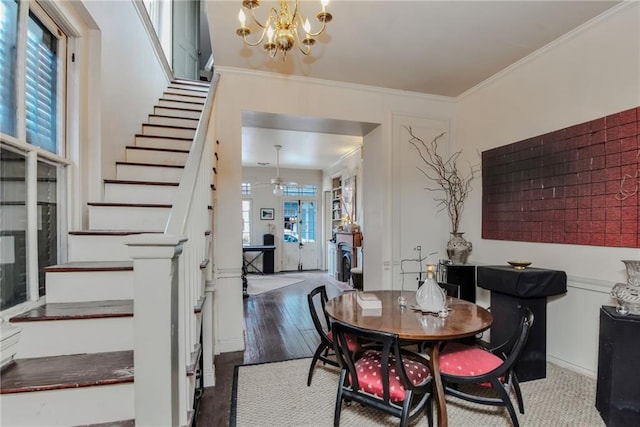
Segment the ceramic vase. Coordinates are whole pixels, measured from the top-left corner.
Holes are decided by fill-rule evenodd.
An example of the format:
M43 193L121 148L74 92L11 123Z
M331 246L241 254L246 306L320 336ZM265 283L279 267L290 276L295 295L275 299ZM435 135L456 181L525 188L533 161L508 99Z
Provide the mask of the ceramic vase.
M463 232L451 232L451 237L447 244L447 254L450 261L454 264L465 264L472 249L472 243L463 238Z
M631 314L640 315L640 260L622 260L626 267L627 279L627 284L618 283L612 288L611 295L619 302L616 309L619 314Z

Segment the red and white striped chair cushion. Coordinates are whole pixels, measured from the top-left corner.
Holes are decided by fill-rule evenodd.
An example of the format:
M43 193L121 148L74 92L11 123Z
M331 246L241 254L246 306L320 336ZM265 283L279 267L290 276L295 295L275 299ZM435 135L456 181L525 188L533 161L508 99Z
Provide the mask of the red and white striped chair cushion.
M348 351L354 352L359 346L358 342L356 338L350 335L348 335L344 334L347 340ZM333 342L333 334L330 330L327 334L328 338Z
M484 375L502 364L503 360L488 351L481 348L466 345L453 342L455 343L448 343L444 348L439 359L440 371L446 374L463 377ZM479 384L483 386L491 387L490 382ZM499 379L503 382L503 377Z
M355 365L361 390L376 396L382 398L383 394L383 386L381 376L381 352L377 350L367 350L357 362ZM389 356L389 372L390 400L393 402L400 402L404 400L406 391L400 380L399 373L396 372L396 362L394 356ZM407 375L412 384L417 386L422 384L430 378L430 372L427 366L419 362L405 358L403 362Z

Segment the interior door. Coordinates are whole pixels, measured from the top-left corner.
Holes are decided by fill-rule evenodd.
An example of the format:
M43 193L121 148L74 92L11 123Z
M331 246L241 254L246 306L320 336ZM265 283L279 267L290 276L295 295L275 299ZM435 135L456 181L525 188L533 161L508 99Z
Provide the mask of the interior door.
M199 0L182 0L178 1L173 1L173 65L174 76L195 80L199 80L199 11L200 7Z
M318 205L316 201L286 200L283 203L284 222L283 227L283 242L282 271L293 271L314 270L318 269L318 251L316 234L317 216L317 209Z

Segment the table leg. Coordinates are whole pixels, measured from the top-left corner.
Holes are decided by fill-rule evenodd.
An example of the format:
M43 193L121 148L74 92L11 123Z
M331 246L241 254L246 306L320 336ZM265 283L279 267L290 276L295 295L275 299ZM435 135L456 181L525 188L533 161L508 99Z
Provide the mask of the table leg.
M438 421L437 425L440 427L447 427L448 423L445 396L444 390L439 368L439 358L441 342L435 342L431 347L429 357L430 355L431 368L433 380L435 386L433 390L434 396L433 396L437 404L437 417Z

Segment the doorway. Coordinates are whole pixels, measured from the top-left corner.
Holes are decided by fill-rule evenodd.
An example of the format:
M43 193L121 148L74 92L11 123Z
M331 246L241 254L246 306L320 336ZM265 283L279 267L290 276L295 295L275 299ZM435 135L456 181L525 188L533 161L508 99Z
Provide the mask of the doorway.
M283 224L282 267L282 271L295 271L314 270L318 269L318 244L316 236L316 225L318 214L318 203L314 201L292 200L285 200L283 203Z

